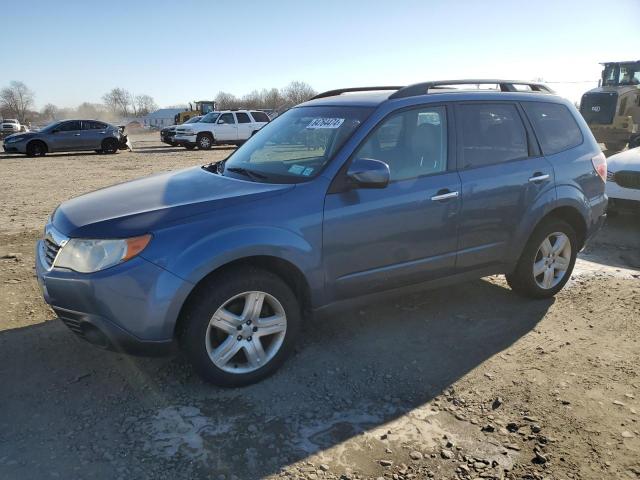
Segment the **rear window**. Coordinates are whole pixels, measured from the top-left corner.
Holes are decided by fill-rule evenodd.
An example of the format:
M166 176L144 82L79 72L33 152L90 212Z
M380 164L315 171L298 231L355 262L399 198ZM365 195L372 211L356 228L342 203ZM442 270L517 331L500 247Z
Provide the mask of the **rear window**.
M581 144L583 141L582 133L575 119L567 107L560 104L540 102L523 102L522 105L531 122L544 154L549 155L563 151Z
M101 122L93 121L83 121L82 124L84 130L99 130L106 129L107 125Z
M269 118L267 114L263 112L259 112L253 111L251 113L256 122L270 122Z

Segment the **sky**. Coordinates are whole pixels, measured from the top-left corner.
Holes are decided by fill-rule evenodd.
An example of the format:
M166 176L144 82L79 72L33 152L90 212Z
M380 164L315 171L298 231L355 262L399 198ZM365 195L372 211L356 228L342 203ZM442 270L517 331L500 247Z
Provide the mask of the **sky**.
M291 80L303 80L319 91L342 87L377 85L402 85L428 80L468 78L544 79L550 83L558 93L577 102L583 92L596 85L601 71L599 61L640 60L640 0L543 0L529 1L507 0L396 0L392 2L349 0L303 1L279 0L262 1L150 0L96 2L84 0L32 0L28 2L10 1L3 4L0 15L0 36L4 43L0 55L0 89L13 80L23 81L35 92L36 109L50 102L60 107L74 107L83 102L101 102L102 95L114 87L122 87L136 94L150 94L161 107L212 98L221 90L240 96L256 89L286 86ZM7 47L15 41L18 48Z

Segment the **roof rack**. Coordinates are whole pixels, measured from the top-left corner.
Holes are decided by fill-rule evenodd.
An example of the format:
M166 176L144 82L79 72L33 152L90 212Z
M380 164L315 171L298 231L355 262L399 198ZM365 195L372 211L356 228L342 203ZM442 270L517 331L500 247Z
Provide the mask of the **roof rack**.
M376 86L372 87L361 87L345 88L326 91L316 95L311 100L335 96L345 93L355 92L374 91L395 90L399 90L405 88L402 86Z
M390 96L389 99L395 99L427 94L430 89L441 89L447 86L476 84L477 85L486 85L488 84L499 85L501 92L523 92L520 90L516 89L515 85L520 85L529 86L533 92L546 93L554 94L554 91L546 85L538 82L505 80L493 79L463 79L461 80L453 80L433 81L418 83L401 88Z

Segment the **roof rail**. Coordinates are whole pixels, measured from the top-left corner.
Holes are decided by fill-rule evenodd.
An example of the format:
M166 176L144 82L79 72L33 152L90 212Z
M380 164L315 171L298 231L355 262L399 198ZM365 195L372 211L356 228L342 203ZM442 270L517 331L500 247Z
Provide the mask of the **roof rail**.
M373 87L361 87L345 88L326 91L316 95L311 100L335 96L345 93L354 92L374 91L393 90L400 90L406 87L400 86L375 86Z
M516 89L515 85L522 85L529 86L533 92L555 94L553 90L543 83L527 81L500 80L498 79L463 79L461 80L448 80L424 82L411 85L402 88L390 95L389 99L395 99L427 94L430 89L434 89L443 88L447 86L475 84L479 85L488 84L499 85L501 92L512 92L521 91Z

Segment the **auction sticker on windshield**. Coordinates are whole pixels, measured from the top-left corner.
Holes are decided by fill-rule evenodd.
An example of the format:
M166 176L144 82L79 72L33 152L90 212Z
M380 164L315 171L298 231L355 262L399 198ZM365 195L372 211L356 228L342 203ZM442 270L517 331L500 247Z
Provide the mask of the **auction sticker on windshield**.
M336 129L340 127L343 123L345 119L343 118L314 118L309 124L306 128L309 129Z

